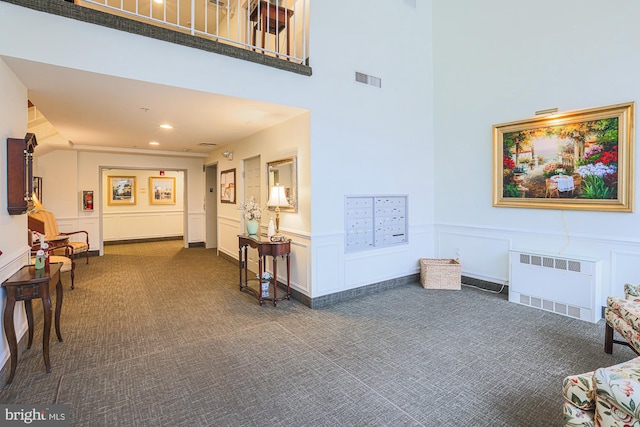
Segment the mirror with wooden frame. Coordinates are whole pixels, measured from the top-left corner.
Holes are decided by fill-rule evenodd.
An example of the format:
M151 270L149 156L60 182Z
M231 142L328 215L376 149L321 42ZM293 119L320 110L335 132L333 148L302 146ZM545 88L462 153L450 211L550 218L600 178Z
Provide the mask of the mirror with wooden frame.
M267 200L269 200L269 196L271 193L271 188L278 185L284 187L285 193L290 206L280 208L281 211L297 212L298 207L297 204L297 180L296 157L290 157L266 163L267 165ZM270 211L275 208L269 207Z

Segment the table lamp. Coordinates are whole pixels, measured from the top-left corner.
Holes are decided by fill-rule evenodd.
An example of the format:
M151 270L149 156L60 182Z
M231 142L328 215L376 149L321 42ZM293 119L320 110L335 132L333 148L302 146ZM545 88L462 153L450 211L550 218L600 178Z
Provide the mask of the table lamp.
M273 236L278 238L282 236L279 233L280 207L289 207L290 205L285 193L285 187L277 185L271 188L270 193L269 199L266 205L270 207L275 207L276 217L276 234Z

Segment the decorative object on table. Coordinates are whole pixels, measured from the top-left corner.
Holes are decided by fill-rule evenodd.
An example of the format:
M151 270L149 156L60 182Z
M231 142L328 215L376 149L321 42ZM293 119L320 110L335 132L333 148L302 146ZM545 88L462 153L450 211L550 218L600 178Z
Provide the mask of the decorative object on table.
M44 236L40 235L40 248L43 252L44 260L43 260L45 268L46 267L48 267L50 263L49 252L49 244L45 242L44 241ZM37 261L36 259L36 263L37 265Z
M220 175L220 199L221 203L229 203L236 204L235 176L236 168L228 170L222 171Z
M276 216L275 227L275 234L271 238L272 241L277 241L277 239L281 239L282 235L279 234L280 212L280 207L286 207L290 206L288 199L287 199L284 187L279 185L277 185L271 188L269 200L266 204L270 207L275 207Z
M108 176L107 204L110 206L115 205L136 205L136 176Z
M555 114L550 110L537 112L546 115L493 126L494 161L493 180L493 207L508 207L588 210L633 212L634 119L635 101L616 105Z
M275 235L275 226L272 218L270 218L268 226L267 238L268 237L270 240L272 236Z
M461 290L461 263L456 259L442 259L420 258L420 265L421 269L420 274L421 283L424 289L438 289Z
M37 270L44 269L45 265L45 251L41 249L40 249L36 252L35 263L35 269Z
M262 209L253 196L247 201L239 205L238 209L243 211L243 216L247 223L245 223L247 232L250 235L256 235L258 232L260 223L258 222L261 218L262 213Z
M260 279L261 285L261 293L263 298L265 298L269 296L269 286L273 278L272 274L266 271L262 273L262 278L260 278L257 274L256 277Z
M176 177L149 177L149 188L150 204L176 205Z

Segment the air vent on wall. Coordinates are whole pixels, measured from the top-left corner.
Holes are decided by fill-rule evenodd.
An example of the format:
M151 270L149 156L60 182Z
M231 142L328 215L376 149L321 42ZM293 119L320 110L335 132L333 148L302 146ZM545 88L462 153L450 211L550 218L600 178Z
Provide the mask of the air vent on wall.
M367 84L376 87L381 88L381 78L376 77L372 76L359 72L355 72L355 78L356 82Z

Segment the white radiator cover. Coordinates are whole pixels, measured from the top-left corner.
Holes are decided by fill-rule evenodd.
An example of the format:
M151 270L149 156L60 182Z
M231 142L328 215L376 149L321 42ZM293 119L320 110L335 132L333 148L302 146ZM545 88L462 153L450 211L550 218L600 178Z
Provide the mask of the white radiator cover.
M596 259L590 259L579 257L569 257L525 251L511 250L509 257L509 301L541 309L595 323L601 319L601 261Z

